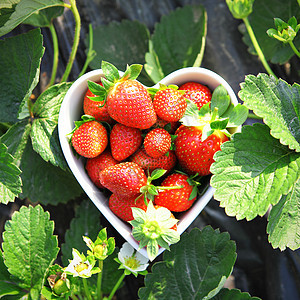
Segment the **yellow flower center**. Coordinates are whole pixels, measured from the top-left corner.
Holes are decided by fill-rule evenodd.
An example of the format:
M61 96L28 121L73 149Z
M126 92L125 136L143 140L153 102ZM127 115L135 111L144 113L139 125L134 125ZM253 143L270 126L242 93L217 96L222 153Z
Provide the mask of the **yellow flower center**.
M131 269L133 270L137 269L140 265L139 261L134 257L125 257L124 262L125 260L125 265Z
M87 269L88 269L88 265L85 263L82 262L80 263L74 267L75 271L80 274L81 272Z

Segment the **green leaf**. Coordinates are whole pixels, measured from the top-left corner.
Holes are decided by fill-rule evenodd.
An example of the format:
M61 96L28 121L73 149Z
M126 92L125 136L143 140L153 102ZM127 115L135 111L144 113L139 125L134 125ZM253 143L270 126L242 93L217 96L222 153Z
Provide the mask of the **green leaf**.
M171 251L164 252L164 261L153 264L152 272L147 274L145 278L145 287L141 288L138 294L141 300L148 299L178 299L179 294L181 299L208 299L214 296L221 288L220 284L231 274L236 258L236 247L234 242L230 240L228 233L222 233L207 226L201 231L197 228L192 230L189 234L186 233L182 234L180 242L170 247Z
M14 158L8 153L7 148L4 144L0 143L0 202L6 204L9 202L13 202L18 194L22 192L22 181L20 175L21 171L14 162Z
M22 206L19 212L15 212L12 217L11 221L7 221L5 225L5 230L3 234L3 251L4 261L10 273L21 281L20 286L31 291L30 292L32 299L39 299L38 293L41 291L44 279L49 267L56 258L59 251L57 237L53 235L54 227L54 222L49 220L50 217L48 212L44 212L41 206L37 205L36 207L28 206L30 207Z
M65 171L60 168L54 166L50 163L45 162L32 148L30 141L24 150L20 167L22 171L21 177L23 182L23 192L19 197L24 198L28 197L34 202L39 202L45 205L49 204L56 205L59 203L65 203L81 195L82 190L72 173L69 170Z
M244 219L251 220L258 215L262 216L266 213L270 205L275 205L280 199L282 195L286 195L291 189L294 183L300 177L300 154L292 151L270 135L268 126L258 123L251 126L248 125L243 127L241 133L235 133L232 137L231 141L224 143L220 151L218 151L214 157L215 161L211 167L211 172L214 174L211 179L211 184L216 190L214 196L216 200L220 201L220 205L225 208L227 215L234 216L238 219Z
M151 40L149 40L149 50L145 55L145 60L146 62L144 66L145 70L154 83L157 83L165 77L161 66L160 65L158 57L154 49L153 48L153 44Z
M101 60L107 61L113 64L119 70L125 70L127 65L136 64L145 64L145 53L147 52L149 37L150 36L149 31L145 25L137 21L124 20L119 23L115 22L111 22L107 25L103 25L96 27L93 31L94 43L93 47L97 54L90 64L91 69L99 69ZM88 38L85 41L86 46L88 46Z
M92 241L96 240L98 234L102 227L100 224L100 212L90 200L87 199L82 201L80 205L76 207L74 219L70 222L70 228L66 231L65 236L65 243L61 246L62 256L62 260L65 266L68 264L68 259L72 259L72 248L76 249L81 253L87 251L87 247L82 237L87 235Z
M3 108L0 111L0 122L16 122L18 118L22 118L29 115L27 105L27 101L39 80L40 64L44 51L41 32L39 28L26 33L0 41L0 83L1 93L0 100Z
M270 214L268 218L268 222L267 231L269 235L269 242L272 244L273 248L279 248L283 251L287 247L293 250L299 249L300 245L300 229L299 225L300 215L299 209L300 195L300 175L298 179L294 184L290 192L286 195L282 197L280 201L276 205L272 207Z
M153 48L158 58L159 64L162 68L164 74L167 75L176 70L185 67L200 66L201 64L205 46L206 30L206 24L207 18L205 8L201 5L187 5L182 8L178 8L167 15L162 16L160 22L156 23L154 32L151 38L153 44ZM153 67L157 65L156 63Z
M3 258L3 254L1 250L0 252L0 297L11 295L19 295L21 292L22 288L18 286L16 281L12 279L10 274L7 269L7 268L4 263Z
M230 97L227 91L224 87L223 85L219 85L213 92L212 94L211 105L211 111L214 111L215 108L218 108L218 115L220 116L224 115L223 114L228 108L231 102Z
M253 6L253 12L248 17L248 18L258 42L267 60L271 61L273 63L278 64L276 63L282 64L288 61L294 54L293 50L288 46L277 40L269 37L266 32L270 28L274 27L274 18L278 18L287 21L294 15L299 21L300 15L300 7L297 1L291 0L284 1L280 0L255 0ZM255 53L253 46L248 34L245 29L241 29L244 35L243 40L249 48L249 52L253 54ZM299 35L293 40L297 49L300 49L300 37Z
M63 6L64 2L60 0L22 0L18 1L5 1L6 3L4 5L5 9L4 15L2 15L2 8L0 15L0 37L8 33L16 27L34 13L42 9L55 6ZM9 4L12 2L12 5Z
M216 296L211 299L216 300L251 300L251 299L255 300L259 300L261 298L255 297L251 297L249 293L245 292L241 292L240 290L236 289L231 289L223 288Z
M245 105L241 105L240 103L235 106L231 105L230 105L229 109L221 116L224 118L229 118L228 125L227 123L227 128L240 126L241 125L247 120L249 111L247 107Z
M271 133L275 138L280 139L281 143L299 152L300 150L300 85L296 83L292 86L291 86L281 79L277 82L274 78L265 74L259 74L258 76L250 75L246 76L245 82L241 86L241 91L239 92L239 96L248 108L253 110L255 114L263 118L265 123L270 127Z
M11 127L1 138L1 142L5 144L8 148L9 153L15 157L15 162L19 167L22 170L21 177L23 183L22 194L18 195L22 198L29 197L34 202L40 202L44 204L50 204L55 205L59 203L64 203L79 196L83 191L70 171L65 171L60 168L54 166L50 163L45 162L32 148L30 137L31 130L31 126L28 120L22 120Z
M60 107L66 93L72 84L73 83L64 83L52 86L40 95L33 106L32 111L34 115L34 119L32 123L31 138L33 149L46 161L50 161L54 166L58 166L65 170L67 166L59 143L57 127Z
M55 6L57 7L52 7L34 12L32 15L23 21L24 24L29 24L36 27L49 27L54 19L63 14L64 10L64 7L60 6Z

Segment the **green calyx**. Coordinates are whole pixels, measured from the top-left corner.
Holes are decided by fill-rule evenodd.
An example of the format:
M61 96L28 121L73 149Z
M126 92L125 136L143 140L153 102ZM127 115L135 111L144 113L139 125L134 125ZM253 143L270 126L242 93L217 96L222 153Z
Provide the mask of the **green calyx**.
M94 257L99 260L103 260L107 258L108 256L112 254L115 248L115 239L111 237L112 238L107 238L107 232L106 228L103 228L98 234L97 238L96 239L94 243L89 237L83 237L83 238L90 250L90 252L88 249L88 254L90 257Z
M202 127L202 141L203 141L217 130L223 132L226 136L231 137L228 129L240 126L245 122L248 116L248 109L244 106L240 104L234 106L227 91L223 85L219 85L213 92L211 102L204 105L199 110L196 104L191 101L187 99L187 108L183 116L180 121L183 125L188 126Z
M134 220L128 222L133 226L132 233L133 237L139 242L139 249L147 246L147 252L148 256L151 261L155 259L158 254L159 246L160 246L169 250L169 245L176 243L180 240L180 236L178 232L171 228L177 224L178 220L172 217L171 212L167 209L163 207L155 208L152 201L150 201L147 207L146 213L143 209L133 207L132 210Z
M158 195L159 191L169 189L178 189L184 187L182 186L166 187L160 186L156 186L151 182L154 180L161 178L167 171L163 169L158 169L160 168L156 169L147 177L147 184L144 186L140 188L141 195L135 200L143 196L144 198L145 204L148 205L149 200L152 201L153 201L155 196Z
M105 101L108 94L115 85L116 83L121 82L127 80L135 80L139 75L142 69L142 65L139 64L127 65L127 67L124 74L120 78L120 73L118 69L112 64L102 60L101 67L104 76L101 79L102 85L88 80L88 86L90 90L96 97L88 97L94 101Z
M226 0L227 5L234 18L239 19L243 19L249 16L252 12L254 0Z

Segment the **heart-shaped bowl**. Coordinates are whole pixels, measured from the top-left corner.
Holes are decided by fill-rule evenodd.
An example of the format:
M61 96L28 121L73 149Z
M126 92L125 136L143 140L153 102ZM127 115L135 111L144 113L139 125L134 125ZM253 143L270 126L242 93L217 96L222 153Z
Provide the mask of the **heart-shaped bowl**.
M59 139L63 153L70 169L81 186L89 198L117 231L127 241L138 251L138 242L133 238L131 225L123 221L113 214L108 205L108 199L99 188L94 185L85 171L85 159L75 155L69 141L68 135L74 128L74 122L80 119L83 113L83 100L88 87L87 80L98 82L104 75L101 69L97 69L89 72L77 79L72 85L66 94L62 103L59 115L58 123ZM208 86L212 91L221 84L225 87L234 105L238 103L235 93L230 86L221 76L210 70L198 67L189 67L175 71L164 78L160 83L167 85L174 84L179 86L188 81L193 81L201 83ZM177 226L178 233L182 234L195 219L207 204L213 196L214 190L210 185L200 197L199 197L188 211L180 214ZM141 254L148 258L147 252L144 248L139 250ZM160 247L159 254L165 249ZM160 87L158 82L154 87Z

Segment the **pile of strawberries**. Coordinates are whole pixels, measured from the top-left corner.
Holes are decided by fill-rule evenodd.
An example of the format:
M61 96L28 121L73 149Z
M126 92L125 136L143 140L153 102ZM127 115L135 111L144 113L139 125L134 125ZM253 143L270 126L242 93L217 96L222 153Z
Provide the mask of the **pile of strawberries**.
M122 77L114 66L107 62L102 62L102 68L104 75L100 82L88 81L88 89L84 98L83 107L84 114L81 120L75 122L75 128L72 133L71 144L78 154L86 158L86 170L93 183L101 189L106 189L110 190L109 207L118 217L125 221L129 221L133 219L131 207L138 207L146 210L148 201L153 201L154 205L166 207L172 212L181 212L189 209L197 198L197 177L209 175L214 153L219 150L222 143L229 139L221 130L213 130L203 138L203 129L207 125L199 126L184 126L182 121L186 115L191 116L193 110L200 110L205 104L208 109L212 94L209 88L197 82L188 82L178 87L174 85L168 86L161 85L159 89L147 88L135 80L141 72L142 65L130 65ZM210 124L208 119L202 124ZM154 184L159 182L158 186Z

